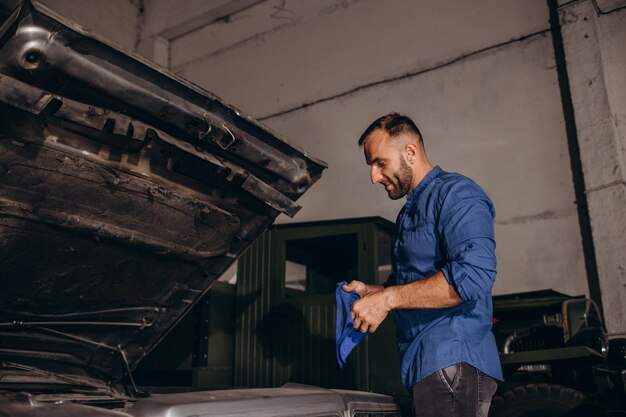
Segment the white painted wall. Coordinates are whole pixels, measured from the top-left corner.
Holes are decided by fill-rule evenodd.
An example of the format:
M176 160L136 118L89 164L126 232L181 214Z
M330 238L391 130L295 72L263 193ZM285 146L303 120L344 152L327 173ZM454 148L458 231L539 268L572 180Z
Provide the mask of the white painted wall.
M268 0L171 40L168 61L172 70L215 93L329 163L330 168L302 201L304 208L293 220L300 221L379 215L393 220L403 201L391 202L382 188L369 183L368 169L355 141L373 119L391 110L411 115L423 131L430 159L447 170L461 172L477 180L493 198L497 212L496 229L500 267L495 293L551 288L571 294L588 293L565 131L548 20L548 12L545 0L424 1L322 0L311 2L295 0ZM161 20L168 11L159 12L160 0L152 0L147 6L144 39L160 32L150 19Z
M413 79L408 79L366 90L340 100L331 101L268 121L269 125L291 137L297 136L331 165L322 182L303 198L304 211L295 219L336 218L358 216L381 215L393 220L402 203L389 201L382 187L369 184L368 168L355 141L367 124L380 113L380 108L391 109L414 115L424 133L428 152L432 160L446 169L465 173L481 184L493 199L497 210L496 230L500 265L496 293L553 287L567 293L582 293L586 291L575 207L561 116L553 110L560 107L558 95L546 96L545 89L554 85L556 75L543 51L550 48L550 39L539 37L523 48L506 47ZM535 77L510 77L516 73L535 73ZM485 91L507 90L507 94L485 95ZM498 69L485 74L485 64Z
M626 78L626 0L605 0L598 3L604 14L599 14L590 2L574 3L562 9L561 16L565 49L572 89L572 97L585 180L585 191L589 207L594 245L598 263L599 285L607 329L611 336L626 336Z
M171 69L192 80L197 80L256 117L261 117L349 90L356 86L430 67L484 47L548 27L544 0L512 1L484 0L478 5L463 0L417 2L410 0L370 1L317 1L313 2L270 0L231 17L230 23L218 22L194 37L190 35L172 42ZM233 32L240 34L240 38L232 39ZM220 38L223 31L227 39Z
M544 0L421 1L405 0L267 0L261 1L239 0L145 0L145 14L136 16L135 26L129 18L137 8L130 0L114 0L116 5L93 1L88 8L77 9L71 0L47 0L51 7L128 47L136 46L141 52L226 100L329 163L330 168L302 201L304 208L294 220L303 221L379 215L393 220L402 203L388 200L382 187L369 184L368 169L355 142L371 120L393 109L412 116L423 131L430 159L447 170L461 172L477 180L493 198L497 212L496 229L500 267L495 293L551 288L571 294L588 293L577 214L546 4ZM225 19L210 20L225 9L236 10ZM137 26L141 33L133 38ZM292 221L282 216L280 222Z
M139 10L132 0L85 0L81 1L75 0L40 0L40 2L64 17L75 22L108 38L119 45L128 50L134 50L139 30L138 26Z

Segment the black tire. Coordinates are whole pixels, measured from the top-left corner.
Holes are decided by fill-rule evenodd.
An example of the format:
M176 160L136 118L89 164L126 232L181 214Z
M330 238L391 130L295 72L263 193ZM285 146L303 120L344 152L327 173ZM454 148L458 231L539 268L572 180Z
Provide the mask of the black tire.
M494 397L488 417L552 417L565 416L574 409L582 404L585 398L584 394L571 388L558 385L548 384L529 384L516 387L512 389Z

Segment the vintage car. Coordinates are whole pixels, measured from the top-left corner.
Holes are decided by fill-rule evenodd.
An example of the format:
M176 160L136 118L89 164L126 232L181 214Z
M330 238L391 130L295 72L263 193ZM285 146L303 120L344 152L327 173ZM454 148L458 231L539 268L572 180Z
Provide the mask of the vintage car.
M240 389L157 394L148 392L133 381L133 369L210 288L212 284L281 213L292 216L300 209L295 201L319 179L326 164L284 140L213 95L70 22L38 3L25 1L0 26L0 416L133 416L137 417L235 415L276 416L399 416L398 408L389 396L289 384L278 388Z

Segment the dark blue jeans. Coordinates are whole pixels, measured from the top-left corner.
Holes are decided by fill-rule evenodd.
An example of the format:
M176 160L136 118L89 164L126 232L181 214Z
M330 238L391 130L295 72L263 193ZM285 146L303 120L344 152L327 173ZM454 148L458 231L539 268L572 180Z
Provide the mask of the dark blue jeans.
M413 385L412 389L414 413L416 417L487 417L492 397L496 391L497 383L490 377L473 367L465 363L460 363L440 370Z

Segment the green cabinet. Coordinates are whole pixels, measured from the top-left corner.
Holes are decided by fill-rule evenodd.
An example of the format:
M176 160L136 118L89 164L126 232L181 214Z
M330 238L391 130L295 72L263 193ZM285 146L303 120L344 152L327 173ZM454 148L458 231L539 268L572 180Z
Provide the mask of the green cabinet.
M236 386L278 386L290 381L332 388L354 389L388 393L404 393L400 381L393 320L389 317L376 333L368 336L351 354L346 367L342 370L337 365L335 349L335 288L339 281L357 279L370 283L383 283L391 272L390 257L390 244L394 224L379 217L280 225L274 226L252 245L239 260L237 275L237 315L236 320L234 381Z
M336 309L334 292L338 281L357 279L370 283L384 283L391 272L390 250L393 223L379 217L277 225L264 233L237 261L236 284L232 286L234 271L230 269L211 290L145 359L135 373L141 384L216 387L271 387L293 382L332 388L354 389L393 394L406 394L400 380L393 319L389 317L375 333L368 336L351 354L345 369L340 369L336 361L335 332Z

